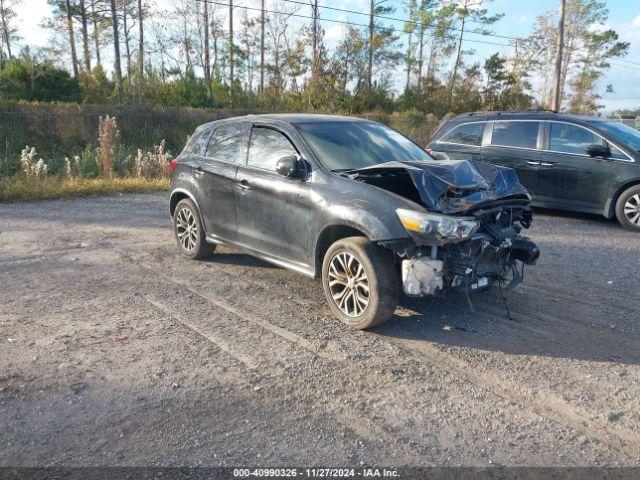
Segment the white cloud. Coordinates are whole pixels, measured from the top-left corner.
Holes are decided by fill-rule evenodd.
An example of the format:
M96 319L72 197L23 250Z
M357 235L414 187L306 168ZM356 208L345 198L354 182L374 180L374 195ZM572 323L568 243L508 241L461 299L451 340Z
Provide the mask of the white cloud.
M640 13L633 21L631 24L632 27L635 28L640 28Z

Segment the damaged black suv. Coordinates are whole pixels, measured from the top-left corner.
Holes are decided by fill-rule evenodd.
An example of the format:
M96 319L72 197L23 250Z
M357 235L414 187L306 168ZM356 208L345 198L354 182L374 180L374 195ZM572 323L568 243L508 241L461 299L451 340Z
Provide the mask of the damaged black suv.
M401 289L408 295L431 295L443 289L456 289L465 293L488 288L499 281L514 287L521 281L524 265L534 264L539 255L538 247L520 233L533 221L528 194L513 170L472 161L436 161L420 147L396 131L377 123L346 116L292 115L250 115L213 122L198 128L178 158L171 163L170 208L178 247L184 255L196 259L211 255L216 245L226 245L312 277L321 277L327 301L334 315L355 328L368 328L388 320L395 310Z

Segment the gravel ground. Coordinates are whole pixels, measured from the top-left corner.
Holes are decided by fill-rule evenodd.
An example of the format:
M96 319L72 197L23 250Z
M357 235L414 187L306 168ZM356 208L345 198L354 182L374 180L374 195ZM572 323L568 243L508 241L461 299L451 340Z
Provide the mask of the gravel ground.
M169 221L166 193L4 205L0 211L0 465L163 465L279 466L294 465L484 466L493 465L561 466L576 465L640 466L640 237L598 217L538 212L529 234L543 250L538 266L527 268L524 286L506 294L513 318L509 321L497 290L474 296L475 313L459 295L415 301L404 298L392 321L370 332L353 331L335 321L326 307L320 283L224 248L206 261L188 261L178 255Z

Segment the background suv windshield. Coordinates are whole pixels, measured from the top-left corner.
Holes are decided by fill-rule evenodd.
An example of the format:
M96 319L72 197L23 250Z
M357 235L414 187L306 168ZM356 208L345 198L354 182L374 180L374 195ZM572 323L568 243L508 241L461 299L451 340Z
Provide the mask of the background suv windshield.
M379 124L366 122L351 122L339 121L334 122L300 123L296 125L324 167L331 170L357 169L391 161L416 161L430 159L429 155L417 145L396 131Z

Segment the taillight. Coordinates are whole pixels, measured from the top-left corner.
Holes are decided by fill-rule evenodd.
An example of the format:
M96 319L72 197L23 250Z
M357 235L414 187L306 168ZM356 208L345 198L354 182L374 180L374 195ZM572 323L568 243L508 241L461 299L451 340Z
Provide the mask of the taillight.
M169 164L168 169L169 167L169 172L172 173L175 168L177 164L177 159L173 159Z
M428 148L425 147L425 152L429 154L430 154L434 151L432 149Z

